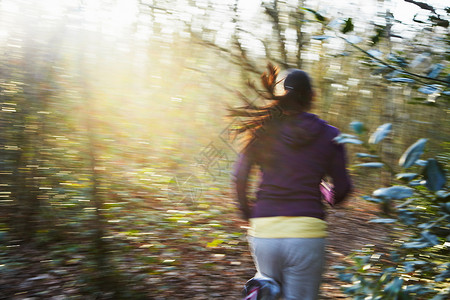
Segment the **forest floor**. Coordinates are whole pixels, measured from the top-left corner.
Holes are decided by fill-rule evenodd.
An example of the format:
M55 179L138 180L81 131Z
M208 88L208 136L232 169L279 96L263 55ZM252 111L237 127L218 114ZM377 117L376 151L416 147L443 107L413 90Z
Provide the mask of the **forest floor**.
M160 199L149 199L143 195L144 202L134 212L125 210L118 220L108 220L112 227L110 233L116 245L110 252L112 263L122 276L122 284L133 293L122 293L122 299L240 299L240 293L245 282L253 276L255 271L245 235L247 223L239 219L232 203L230 193L222 193L219 198L216 191L210 195L205 195L209 202L201 203L194 209L187 206L179 206L175 209ZM111 293L95 293L90 287L88 272L92 269L84 246L76 243L41 248L15 245L11 242L0 252L0 299L49 299L53 300L72 299L118 299ZM344 264L352 252L370 244L379 249L387 247L386 230L382 224L367 223L370 219L375 218L379 208L355 196L340 208L330 209L328 213L329 231L327 250L327 265L321 288L321 299L347 299L340 289L344 283L338 280L332 266Z

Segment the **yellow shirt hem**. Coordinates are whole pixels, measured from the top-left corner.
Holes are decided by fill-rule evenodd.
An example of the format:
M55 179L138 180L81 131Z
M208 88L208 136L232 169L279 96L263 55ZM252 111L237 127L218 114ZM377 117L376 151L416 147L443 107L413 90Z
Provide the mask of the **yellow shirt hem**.
M251 236L261 238L323 238L327 236L327 223L323 220L312 217L299 217L278 216L272 217L250 218L250 227L247 233Z

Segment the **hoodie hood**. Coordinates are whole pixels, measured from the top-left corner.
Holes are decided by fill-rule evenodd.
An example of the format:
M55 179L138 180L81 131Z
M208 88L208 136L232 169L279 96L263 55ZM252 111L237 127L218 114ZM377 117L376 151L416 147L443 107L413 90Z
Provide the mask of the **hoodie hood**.
M326 126L326 122L320 119L316 115L309 113L304 112L302 113L293 115L286 118L281 128L281 140L286 144L292 147L296 148L304 146L309 144L319 137L322 132Z

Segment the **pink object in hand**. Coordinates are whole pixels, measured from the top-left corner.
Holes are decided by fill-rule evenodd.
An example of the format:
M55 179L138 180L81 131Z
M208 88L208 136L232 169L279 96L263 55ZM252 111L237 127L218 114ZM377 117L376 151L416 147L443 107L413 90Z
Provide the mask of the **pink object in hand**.
M332 206L335 204L334 194L332 185L324 181L322 181L320 185L320 189L322 196L323 199Z

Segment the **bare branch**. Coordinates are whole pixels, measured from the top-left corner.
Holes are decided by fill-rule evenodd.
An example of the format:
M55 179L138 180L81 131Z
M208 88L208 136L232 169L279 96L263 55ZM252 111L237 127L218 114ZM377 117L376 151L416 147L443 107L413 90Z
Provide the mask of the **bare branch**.
M280 48L282 64L281 64L284 68L288 68L287 59L286 43L284 35L282 32L283 31L281 27L278 8L278 0L275 0L272 7L271 7L267 5L265 7L265 11L268 16L272 19L275 29L279 43L279 48Z
M426 3L412 0L403 0L406 2L414 4L425 10L428 10L436 14L435 8Z

